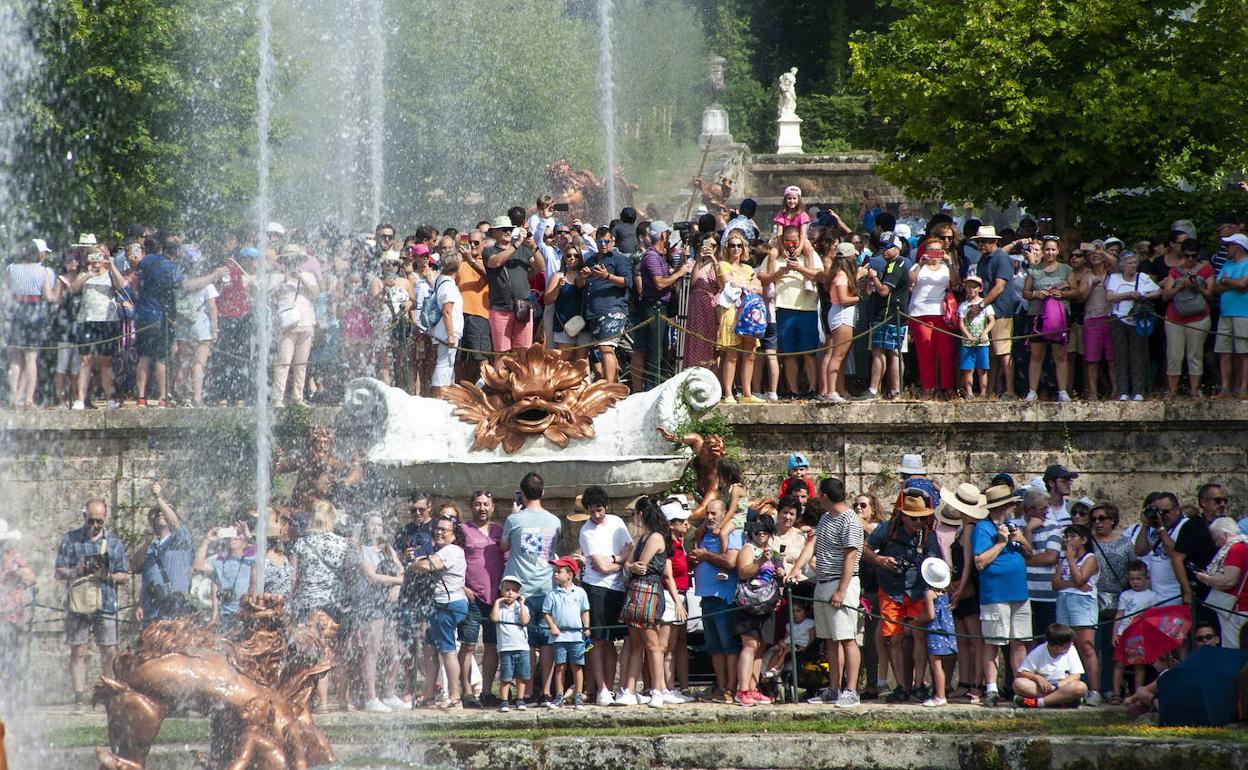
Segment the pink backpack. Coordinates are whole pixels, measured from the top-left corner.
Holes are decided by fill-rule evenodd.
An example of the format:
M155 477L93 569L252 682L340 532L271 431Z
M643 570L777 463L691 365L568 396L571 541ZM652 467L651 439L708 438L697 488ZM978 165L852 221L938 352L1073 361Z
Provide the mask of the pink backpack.
M1039 314L1035 317L1033 330L1035 334L1039 335L1039 341L1049 343L1066 344L1068 340L1068 322L1066 308L1062 301L1053 297L1046 297L1042 302Z

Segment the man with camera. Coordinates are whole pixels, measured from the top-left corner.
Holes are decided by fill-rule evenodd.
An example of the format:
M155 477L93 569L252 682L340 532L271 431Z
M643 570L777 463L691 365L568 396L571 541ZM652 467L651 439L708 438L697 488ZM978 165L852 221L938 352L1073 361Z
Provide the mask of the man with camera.
M214 585L212 614L211 621L218 623L220 631L226 632L234 625L239 608L239 599L249 591L251 570L255 558L244 556L249 537L246 529L233 526L211 528L197 549L193 567L195 571L208 577ZM209 559L207 554L209 547L215 544L218 549L217 555Z
M627 290L633 281L633 268L629 257L617 250L609 227L599 227L595 234L597 253L586 256L584 265L575 279L576 286L585 289L584 316L589 325L602 360L603 378L611 384L618 380L618 363L616 348L627 328L628 320Z
M997 681L999 651L1003 647L1007 648L1012 670L1018 671L1027 653L1022 640L1032 635L1032 615L1025 558L1031 555L1032 547L1026 533L1009 520L1019 499L1007 485L989 487L985 494L989 516L976 524L972 534L972 548L975 568L980 574L979 593L982 633L985 638L983 664L985 694L982 702L984 706L996 706L1000 699Z
M682 259L679 267L673 271L671 259L679 257L678 246L672 246L673 230L665 221L651 222L647 229L646 248L638 266L641 288L637 309L636 322L650 320L650 324L633 335L633 349L630 369L632 392L639 392L664 381L669 373L663 363L667 353L668 327L664 317L669 314L679 281L692 273L694 259Z
M1148 564L1152 590L1161 598L1160 605L1191 604L1193 599L1192 576L1196 571L1203 570L1217 550L1202 519L1184 517L1176 495L1170 492L1153 492L1145 500L1145 507L1142 513L1143 526L1139 527L1135 540L1135 554ZM1207 587L1200 587L1207 594Z
M191 535L173 508L164 498L160 481L154 481L150 487L157 505L147 511L150 532L136 551L132 566L134 573L142 575L141 605L136 611L136 618L146 625L171 615L178 597L184 596L189 592L195 546Z
M116 534L106 530L108 515L107 503L101 498L92 498L83 508L84 526L66 533L61 541L55 562L55 578L67 582L66 609L66 631L70 652L70 674L76 713L85 708L86 683L85 660L87 643L93 633L99 650L104 674L113 677L113 659L117 642L117 586L128 580L130 571L124 544Z

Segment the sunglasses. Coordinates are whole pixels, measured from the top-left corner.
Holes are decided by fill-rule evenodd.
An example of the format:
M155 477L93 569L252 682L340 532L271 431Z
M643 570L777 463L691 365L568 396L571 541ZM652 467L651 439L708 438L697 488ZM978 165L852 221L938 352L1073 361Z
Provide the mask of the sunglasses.
M389 234L384 233L379 236L379 239L384 240L392 240L396 237L393 233Z
M1089 512L1085 511L1072 511L1070 515L1072 518L1077 517L1085 517L1089 516Z
M785 240L781 242L787 246L796 246L800 244L800 241Z
M425 512L429 510L429 506L411 506L409 509L410 512Z
M1203 634L1195 637L1196 642L1211 642L1215 638L1215 634Z
M570 235L572 231L565 229L561 229L563 230L556 230L555 233L557 235Z
M472 498L481 497L493 498L493 493L489 491L485 490L477 490L472 493Z
M870 504L866 502L856 502L853 507L857 509L857 508L861 508L865 509L870 507Z
M1046 235L1041 238L1042 241L1047 242L1060 242L1061 239L1060 236L1052 235Z
M598 239L596 241L597 245L602 246L609 245L612 241L609 239Z
M740 242L731 242L727 244L727 248L743 248L744 244Z
M107 521L104 519L99 519L91 518L87 521L93 525L99 525L103 526Z

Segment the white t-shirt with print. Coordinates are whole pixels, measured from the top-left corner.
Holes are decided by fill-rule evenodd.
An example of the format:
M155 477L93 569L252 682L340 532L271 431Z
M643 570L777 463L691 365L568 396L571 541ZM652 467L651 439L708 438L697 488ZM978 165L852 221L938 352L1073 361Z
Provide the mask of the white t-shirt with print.
M1161 598L1151 588L1140 591L1129 589L1119 593L1117 609L1123 612L1123 617L1115 627L1115 634L1120 635L1130 623L1138 617L1138 613L1145 609L1159 604Z

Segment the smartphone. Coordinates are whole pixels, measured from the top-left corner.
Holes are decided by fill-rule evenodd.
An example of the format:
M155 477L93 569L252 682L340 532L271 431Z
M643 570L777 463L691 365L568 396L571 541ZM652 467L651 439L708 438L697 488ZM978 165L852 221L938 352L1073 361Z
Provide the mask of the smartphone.
M460 245L466 246L470 244L470 238L469 234L465 232L459 234L458 239Z
M781 544L779 548L779 552L780 554L784 554L786 549L786 545L782 544Z
M556 212L568 212L570 209L570 205L564 201L560 203L555 203L552 209Z
M238 530L234 527L223 527L218 530L218 539L223 540L229 540L238 537Z

